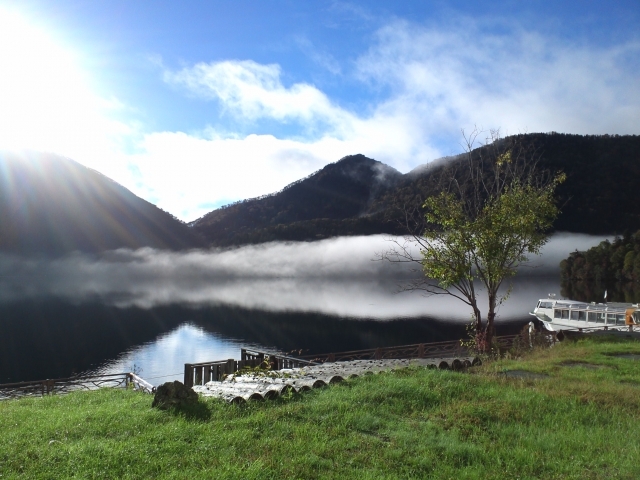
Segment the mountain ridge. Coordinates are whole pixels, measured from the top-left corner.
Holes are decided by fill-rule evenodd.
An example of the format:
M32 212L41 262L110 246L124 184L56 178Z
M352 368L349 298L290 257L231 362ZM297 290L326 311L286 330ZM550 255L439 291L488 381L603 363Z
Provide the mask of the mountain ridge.
M21 254L36 254L58 255L73 251L98 252L120 248L136 248L147 247L175 250L203 247L207 244L195 231L169 213L138 197L123 186L101 173L69 159L50 154L34 152L20 153L0 151L0 251Z
M288 241L307 241L342 235L391 234L398 235L408 233L402 222L406 208L418 211L425 198L436 193L435 184L430 181L431 174L448 164L462 160L464 154L441 158L417 167L405 174L375 160L359 155L348 156L290 185L302 189L313 190L313 184L324 175L334 182L333 186L314 198L314 202L327 202L335 207L329 215L320 205L315 212L308 211L293 218L285 213L293 204L299 213L307 203L304 196L295 196L296 190L288 187L274 194L235 203L208 213L191 225L215 246L228 246L281 240ZM598 234L611 234L640 228L640 207L636 207L634 202L619 202L618 198L634 198L635 188L634 180L640 178L640 136L631 135L623 136L613 135L587 136L552 133L514 135L505 139L513 139L525 148L538 152L539 168L553 172L562 171L567 174L567 181L558 187L557 194L561 211L554 228L561 231ZM359 169L390 168L393 172L392 181L377 190L373 183L358 186L369 193L366 201L361 197L356 209L345 208L339 213L334 209L342 198L345 173L335 169L344 161L359 164ZM471 151L472 157L478 155L484 146ZM371 180L373 173L359 178Z
M175 250L209 247L227 247L276 241L310 241L339 236L382 234L399 235L406 234L405 214L410 211L419 218L421 205L427 197L438 193L437 171L467 157L457 155L438 159L403 174L383 163L360 154L346 156L272 194L240 201L212 211L188 224L137 196L110 178L69 159L42 153L18 154L0 151L0 251L21 254L62 254L74 251L97 252L113 249L146 247ZM597 234L616 234L640 229L640 202L636 201L637 181L640 177L640 136L587 136L551 133L536 133L510 137L524 147L538 152L539 168L551 172L565 172L568 180L556 189L561 212L554 226L557 231ZM471 152L472 158L479 155L485 146Z

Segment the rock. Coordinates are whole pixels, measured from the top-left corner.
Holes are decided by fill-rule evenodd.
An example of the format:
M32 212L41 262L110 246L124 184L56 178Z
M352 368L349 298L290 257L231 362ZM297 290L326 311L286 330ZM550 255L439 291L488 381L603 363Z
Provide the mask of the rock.
M177 408L179 409L191 405L197 404L199 398L197 393L190 388L188 388L182 383L177 380L173 382L167 382L157 387L152 406L161 409Z

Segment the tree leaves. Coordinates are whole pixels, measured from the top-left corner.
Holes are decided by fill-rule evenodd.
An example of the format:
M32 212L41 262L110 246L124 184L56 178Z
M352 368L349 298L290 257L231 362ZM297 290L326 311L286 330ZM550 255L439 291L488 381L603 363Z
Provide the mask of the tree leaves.
M486 146L482 156L473 156L473 144L478 133L474 132L470 137L466 137L469 154L465 162L459 162L446 171L439 181L443 188L438 194L428 197L423 204L424 214L427 225L421 236L415 238L421 249L421 263L426 280L424 290L431 293L448 294L458 297L473 308L477 334L483 333L490 342L496 306L505 301L510 292L510 286L499 294L503 281L515 275L519 266L528 260L529 256L538 254L548 238L548 232L559 212L554 196L556 187L567 178L563 173L553 176L537 168L536 158L516 144L509 144L492 131L492 143ZM489 307L486 327L482 331L482 319L477 297L476 282L487 291Z

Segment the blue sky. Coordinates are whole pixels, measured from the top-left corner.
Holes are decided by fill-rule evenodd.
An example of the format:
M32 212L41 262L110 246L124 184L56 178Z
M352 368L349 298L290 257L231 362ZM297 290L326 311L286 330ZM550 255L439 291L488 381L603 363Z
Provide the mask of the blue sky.
M640 5L636 0L611 3L579 1L568 2L316 1L109 2L24 0L19 2L0 1L0 148L27 148L57 152L98 170L187 222L218 206L240 199L272 192L348 154L362 153L405 171L439 157L461 152L461 130L500 128L503 134L553 131L582 134L640 134Z

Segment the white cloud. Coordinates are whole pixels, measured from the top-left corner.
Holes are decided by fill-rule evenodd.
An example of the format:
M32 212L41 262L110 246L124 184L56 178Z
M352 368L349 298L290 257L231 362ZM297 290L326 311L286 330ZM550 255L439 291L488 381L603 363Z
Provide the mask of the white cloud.
M365 131L351 139L343 140L327 135L315 141L306 142L299 140L279 139L271 135L250 135L238 138L222 137L210 132L198 137L180 132L160 132L146 135L140 145L142 153L128 156L129 160L140 173L142 184L124 184L143 197L151 199L164 209L185 220L193 220L212 210L213 202L229 203L237 199L249 198L277 191L289 184L347 155L358 153L367 154L377 159L389 159L398 154L405 154L404 149L412 146L404 131L398 131L394 142L385 142L387 135L398 127L380 128L378 132L373 131L377 125L365 125ZM405 144L398 143L406 140Z
M377 33L377 42L358 62L358 71L362 79L376 85L388 85L394 92L388 101L389 107L396 111L406 111L410 106L421 117L431 140L445 132L478 124L490 128L500 127L509 133L549 131L583 134L600 134L604 133L635 134L640 120L640 87L637 61L633 61L640 53L640 41L634 40L610 47L571 43L510 23L499 24L480 21L463 20L449 26L423 27L400 21L385 26ZM497 29L504 33L492 33Z
M330 73L334 75L339 75L343 72L339 62L335 58L334 56L325 51L319 50L308 38L301 36L296 37L296 42L301 51L315 63L325 69Z
M159 206L186 220L192 220L211 210L215 201L223 203L273 192L347 155L361 153L405 169L415 162L426 162L439 153L422 142L414 118L401 112L380 110L368 118L362 118L332 103L326 95L312 85L298 83L286 88L282 83L280 68L275 65L260 65L251 61L227 61L211 64L201 64L175 72L165 72L165 80L182 85L200 96L217 99L227 112L247 121L266 119L299 122L304 130L317 132L310 138L277 138L272 135L255 135L241 136L224 134L210 127L197 136L179 132L158 132L146 135L139 145L141 153L128 157L140 172L141 184L128 186L141 195L157 202Z
M286 89L281 82L281 68L276 64L262 65L250 60L244 61L226 61L207 64L201 63L177 72L166 71L164 77L167 82L183 85L192 91L209 98L218 99L226 109L246 120L253 120L261 118L270 118L283 121L293 119L305 122L320 120L327 120L341 131L354 119L352 115L334 106L324 93L309 84L297 83Z
M245 198L271 192L347 154L363 153L404 171L443 155L458 153L458 144L446 146L452 139L458 139L460 129L473 127L500 128L505 133L552 131L583 134L636 133L640 120L640 85L637 81L637 62L626 62L640 51L640 43L633 41L611 47L564 43L559 39L513 24L499 24L501 34L491 33L492 25L469 19L451 25L427 27L396 20L378 31L376 43L357 62L356 74L365 88L389 90L385 100L371 104L368 115L359 115L342 107L315 86L303 82L284 86L281 68L276 64L262 65L249 60L200 63L176 72L165 71L165 81L183 86L198 96L218 101L225 113L249 122L274 121L297 124L304 133L292 139L264 135L229 138L211 129L199 138L172 132L149 134L143 143L145 153L137 160L149 166L142 174L155 189L162 206L185 218L193 218L207 210L195 207L220 199ZM182 160L182 173L171 162L166 153L175 150ZM176 213L178 192L183 192L183 201ZM208 172L198 178L190 172Z
M289 183L347 155L361 153L405 171L440 156L458 153L459 130L476 124L485 128L501 128L503 133L553 131L584 134L601 133L636 133L640 124L639 41L634 39L611 46L571 43L513 22L463 19L447 25L426 26L395 20L379 30L372 45L356 62L354 71L330 58L330 69L359 80L371 99L359 113L349 109L347 100L330 97L321 87L305 82L286 84L286 74L278 64L260 64L252 60L199 63L174 71L164 70L164 80L204 99L214 101L228 117L244 124L243 131L267 131L273 122L286 125L290 135L244 134L203 125L200 132L163 131L145 132L143 126L114 120L113 112L123 113L127 109L116 100L104 100L91 91L89 79L77 65L77 58L54 42L52 38L15 15L0 10L0 44L8 47L0 49L0 69L11 74L0 76L0 144L2 148L23 147L53 151L75 159L98 170L186 221L195 219L220 204L277 191ZM135 145L135 154L122 146Z

